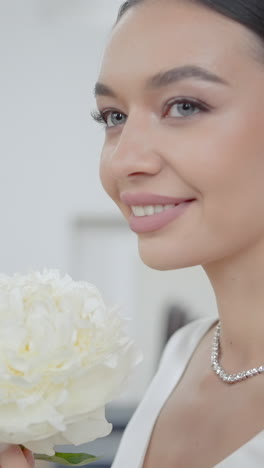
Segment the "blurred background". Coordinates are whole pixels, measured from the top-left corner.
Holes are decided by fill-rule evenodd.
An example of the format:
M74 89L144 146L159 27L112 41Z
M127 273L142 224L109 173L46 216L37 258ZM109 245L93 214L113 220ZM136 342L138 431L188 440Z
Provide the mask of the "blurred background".
M167 339L177 328L198 317L217 313L215 299L207 278L200 267L168 272L153 271L142 264L138 257L136 236L130 232L117 209L101 188L98 173L100 152L105 132L90 119L90 112L95 108L93 89L99 70L103 50L122 0L0 0L0 119L1 133L0 206L1 220L0 271L8 273L24 273L31 269L55 268L68 273L76 280L82 279L96 284L100 288L108 305L119 304L127 322L128 330L143 351L144 360L131 378L125 392L107 408L108 419L114 424L113 433L108 437L74 450L102 454L103 458L96 466L109 467L120 440L122 432L154 374ZM48 465L39 463L38 467Z

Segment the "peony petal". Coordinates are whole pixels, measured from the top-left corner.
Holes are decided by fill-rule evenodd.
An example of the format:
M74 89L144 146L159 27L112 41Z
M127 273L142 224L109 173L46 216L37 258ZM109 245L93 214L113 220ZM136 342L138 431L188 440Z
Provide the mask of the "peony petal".
M139 353L123 329L125 320L112 309L107 308L99 292L95 286L85 282L75 282L68 276L61 277L57 270L44 270L44 273L36 272L23 276L17 274L12 277L0 274L0 442L25 445L28 449L48 455L54 455L54 445L71 443L78 445L108 435L113 427L105 420L104 406L119 394L132 370L139 360Z
M69 441L71 443L75 445L79 445L88 442L90 442L98 438L107 436L111 433L112 429L112 424L108 423L105 417L105 412L104 408L100 408L92 413L89 413L85 419L69 425L66 430L63 434Z

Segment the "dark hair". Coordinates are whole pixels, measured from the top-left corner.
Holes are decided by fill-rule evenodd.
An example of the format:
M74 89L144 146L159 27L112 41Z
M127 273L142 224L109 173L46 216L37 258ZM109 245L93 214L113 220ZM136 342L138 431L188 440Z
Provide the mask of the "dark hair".
M264 0L186 0L186 1L202 5L211 9L245 26L254 33L264 42ZM128 0L120 7L117 21L119 21L124 14L132 7L145 2L145 0Z

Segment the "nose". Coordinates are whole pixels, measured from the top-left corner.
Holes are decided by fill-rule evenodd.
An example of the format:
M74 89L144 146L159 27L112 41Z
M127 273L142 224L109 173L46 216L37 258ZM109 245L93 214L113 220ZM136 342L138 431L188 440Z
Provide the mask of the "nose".
M113 145L105 148L105 152L103 156L108 169L114 179L118 179L125 178L137 175L148 175L150 176L159 173L162 167L162 158L157 151L156 143L157 139L157 136L153 125L145 120L135 116L128 117L118 138Z

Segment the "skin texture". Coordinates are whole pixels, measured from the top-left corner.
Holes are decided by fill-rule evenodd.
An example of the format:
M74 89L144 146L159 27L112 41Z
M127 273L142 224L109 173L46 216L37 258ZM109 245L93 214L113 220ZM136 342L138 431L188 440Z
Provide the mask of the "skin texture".
M161 229L150 233L138 234L139 251L142 259L150 267L163 270L181 268L201 264L205 270L214 289L222 322L224 344L229 364L236 348L236 364L242 364L238 360L241 352L244 365L252 358L262 355L262 340L264 299L263 288L264 266L264 187L263 183L264 165L264 95L263 90L264 68L252 53L257 44L255 36L243 26L205 8L187 3L168 1L164 9L156 2L143 4L130 10L122 19L114 30L105 53L98 81L104 83L115 92L116 97L98 96L97 103L101 113L110 108L128 116L124 124L107 129L101 160L100 174L104 188L128 220L131 210L119 197L122 192L144 192L164 195L189 197L197 199L182 216ZM228 82L228 86L190 79L156 90L146 90L145 83L152 76L161 71L188 64L195 64L216 74ZM187 118L174 117L178 111L178 107L166 108L169 101L183 96L205 102L212 110L195 114ZM252 309L256 319L252 321Z
M114 91L114 96L97 95L98 108L105 117L108 125L101 157L100 174L104 188L128 221L132 210L120 199L123 192L137 193L141 192L176 197L196 198L183 215L162 228L152 232L137 234L140 257L151 268L166 270L202 265L214 290L222 326L221 341L221 364L229 374L263 364L264 298L263 280L264 276L264 94L263 90L264 66L255 57L259 44L254 35L243 26L201 6L175 0L163 2L146 2L128 11L114 29L105 52L98 81ZM263 428L264 412L264 381L262 376L227 387L212 373L209 362L213 330L210 330L198 346L181 381L162 410L157 422L143 468L155 468L166 464L166 468L181 466L188 468L210 468L248 441ZM227 85L189 78L157 89L146 88L147 81L156 73L191 64L204 68L224 80ZM183 97L206 103L207 112L197 110L187 117L179 117L179 105L168 105L173 100ZM119 124L113 125L114 112L119 113ZM180 427L178 421L185 421L184 428ZM171 460L164 459L169 452Z
M34 468L34 459L31 451L25 449L22 451L20 447L16 446L11 446L11 445L6 448L0 452L0 468Z
M99 108L112 107L129 116L126 125L108 132L102 155L101 176L105 188L127 218L130 213L128 207L120 201L120 191L144 191L167 195L195 197L198 201L185 217L158 232L139 236L139 246L143 261L157 269L171 269L200 264L206 265L240 253L263 235L264 220L257 216L264 208L262 172L264 167L262 124L264 98L262 90L264 70L248 56L244 28L202 8L171 5L164 9L158 5L139 7L130 11L117 27L107 50L99 81L106 83L118 93L118 99L98 98ZM195 62L230 81L230 87L197 83L191 79L155 93L144 92L144 83L149 76L177 65L191 64ZM203 100L215 109L205 115L197 115L191 119L162 118L162 107L169 99L184 95ZM178 14L182 20L174 27ZM241 230L247 226L246 232L241 237ZM151 17L143 13L151 10Z

